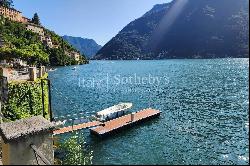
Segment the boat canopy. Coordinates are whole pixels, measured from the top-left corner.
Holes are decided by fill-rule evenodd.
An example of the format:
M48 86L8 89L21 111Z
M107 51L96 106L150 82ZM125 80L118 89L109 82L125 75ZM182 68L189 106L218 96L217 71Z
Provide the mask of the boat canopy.
M119 112L124 111L131 108L132 107L132 103L119 103L118 105L114 105L114 106L108 108L96 113L98 117L99 116L105 116L115 113Z

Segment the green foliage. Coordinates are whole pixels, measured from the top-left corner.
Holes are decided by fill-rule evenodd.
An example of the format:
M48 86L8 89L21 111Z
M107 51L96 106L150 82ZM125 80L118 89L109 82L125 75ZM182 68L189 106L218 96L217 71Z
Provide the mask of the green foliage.
M62 49L58 49L52 48L50 51L50 62L52 66L61 66L70 65L74 65L78 64L78 62L74 60L75 59L68 57L70 56L65 55Z
M27 81L23 82L12 82L8 84L8 102L3 106L3 110L2 111L5 118L6 118L5 121L12 121L29 117L38 115L42 115L42 96L41 79L37 79L35 82L31 82ZM49 117L48 112L48 86L44 80L44 96L45 113L47 118Z
M65 56L65 51L71 52L69 51L74 51L80 53L74 47L64 40L63 39L63 38L55 34L57 33L50 31L46 29L45 32L47 34L50 36L51 36L52 41L54 44L59 46L59 48L57 49L51 49L51 54L50 59L51 65L75 65L79 63L74 60L75 59L68 57L66 54ZM79 64L87 64L88 62L87 57L86 59L85 55L82 55L80 58Z
M10 60L14 58L19 58L28 62L28 64L43 64L45 65L49 63L49 56L48 52L38 38L38 35L30 31L26 31L25 25L15 22L10 21L7 19L2 18L0 22L1 35L0 33L0 35L4 42L4 46L0 48L0 59L8 59Z
M45 31L46 35L47 33L50 37L51 35L52 42L55 43L55 44L60 46L62 50L63 49L69 51L78 51L73 47L69 44L69 43L64 40L63 39L63 38L59 36L54 32L47 29Z
M40 19L37 13L35 13L32 19L32 23L36 24L37 25L41 25L40 20Z
M32 65L40 63L45 64L47 64L49 61L48 54L43 51L38 47L40 46L36 44L32 44L23 48L12 48L4 47L0 48L0 54L1 58L0 59L6 59L19 58L27 61L29 63L27 64L32 64Z
M87 151L86 144L82 135L78 133L74 133L74 135L67 139L62 142L59 147L60 150L65 152L65 154L62 160L62 164L65 165L91 165L93 156L92 155L93 152L88 150Z
M8 8L13 7L13 0L0 0L0 6L3 6Z
M44 45L40 40L38 34L32 32L27 30L26 29L25 25L20 23L11 21L0 16L0 43L3 39L3 45L0 49L0 60L5 59L13 60L13 58L19 58L28 62L29 65L68 65L79 64L75 60L64 53L64 51L77 51L73 47L66 42L59 36L49 30L45 30L45 34L51 37L53 44L59 46L56 48L50 48ZM84 64L89 63L83 55L80 64Z

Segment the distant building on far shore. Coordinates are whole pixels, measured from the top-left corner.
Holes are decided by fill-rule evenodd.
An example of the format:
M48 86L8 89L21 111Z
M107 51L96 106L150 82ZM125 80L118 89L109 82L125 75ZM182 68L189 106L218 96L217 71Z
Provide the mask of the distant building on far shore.
M71 57L75 59L76 61L80 61L80 55L81 57L80 53L74 51L71 53Z
M53 45L51 37L49 35L45 35L44 28L41 26L31 23L27 23L26 25L26 29L33 32L38 34L39 36L39 38L42 43L50 48L54 48L54 45Z
M43 43L49 47L49 48L53 48L53 45L51 37L47 35L45 38L45 43Z
M26 23L30 21L30 20L22 15L22 12L19 11L13 8L8 8L1 6L0 7L0 15L2 15L6 18L11 19L9 20L23 23Z
M72 58L76 61L80 61L80 55L81 57L80 53L79 53L75 51L70 51L72 52L65 52L66 54L67 55Z

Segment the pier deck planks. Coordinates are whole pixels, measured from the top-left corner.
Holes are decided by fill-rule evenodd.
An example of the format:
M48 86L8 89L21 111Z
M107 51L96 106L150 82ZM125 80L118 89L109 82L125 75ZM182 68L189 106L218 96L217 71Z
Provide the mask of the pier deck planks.
M123 128L132 126L132 125L143 121L152 118L157 117L159 116L161 112L159 110L151 109L145 109L141 111L135 113L133 123L131 120L131 114L120 117L116 119L105 122L105 126L99 126L90 129L91 133L101 137L103 137L112 133L113 132Z
M75 131L78 130L79 130L92 127L97 126L103 123L99 122L100 121L92 121L94 122L90 122L77 125L73 125L73 127L71 126L58 129L53 131L54 136L55 135L62 134Z
M159 110L151 109L144 109L134 114L134 119L135 120L131 121L131 114L126 115L103 123L98 121L89 122L77 125L70 126L68 127L64 127L53 131L53 135L63 134L65 133L72 132L78 130L89 128L91 133L97 135L101 137L103 137L112 133L113 132L126 127L129 127L140 122L147 120L151 118L157 117L159 116L161 112Z

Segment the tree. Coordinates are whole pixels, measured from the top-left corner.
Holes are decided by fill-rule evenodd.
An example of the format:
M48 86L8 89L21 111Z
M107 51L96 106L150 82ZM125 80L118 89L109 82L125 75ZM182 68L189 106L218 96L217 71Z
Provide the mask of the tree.
M35 13L32 19L32 23L36 24L37 25L41 25L40 20L40 19L37 13Z
M0 6L3 6L8 8L13 7L13 0L0 0Z

